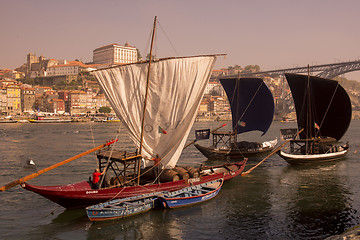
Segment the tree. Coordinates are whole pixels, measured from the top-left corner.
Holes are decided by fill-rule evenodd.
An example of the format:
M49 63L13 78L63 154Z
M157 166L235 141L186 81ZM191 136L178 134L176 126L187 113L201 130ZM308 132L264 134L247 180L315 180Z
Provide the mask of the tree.
M106 106L102 106L104 107L100 107L99 110L100 113L110 113L111 112L111 108Z
M245 65L243 72L241 73L253 73L258 72L260 71L260 67L257 65L247 65L246 67Z
M142 58L140 51L136 48L137 54L137 58L139 62Z
M147 60L151 59L150 58L150 54L151 53L147 54L146 59ZM155 55L152 55L152 60L155 60Z

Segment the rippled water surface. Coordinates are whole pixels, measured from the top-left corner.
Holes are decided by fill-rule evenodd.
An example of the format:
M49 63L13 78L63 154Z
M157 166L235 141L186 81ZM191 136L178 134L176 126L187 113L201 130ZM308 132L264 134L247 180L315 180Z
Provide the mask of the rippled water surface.
M175 210L158 209L147 213L114 222L92 224L86 216L85 210L67 210L40 196L17 186L5 192L0 192L0 239L323 239L329 236L341 233L360 222L360 163L359 159L360 153L353 154L360 143L360 121L353 121L343 141L350 141L351 151L344 160L321 165L301 167L291 167L277 155L273 155L251 174L226 182L217 197L205 203ZM38 170L59 162L115 138L120 138L117 148L134 148L120 123L17 124L0 124L0 184L3 185L27 173L20 171L21 159L31 158L36 164ZM91 154L35 178L29 182L36 185L56 185L76 182L88 179L96 165L95 155ZM221 162L209 162L192 146L184 150L179 165L217 164ZM265 141L278 137L280 128L295 127L293 123L274 122L268 133L260 138ZM219 127L222 123L216 122L196 122L193 129ZM249 159L247 169L262 159L262 157ZM256 140L261 134L246 134L247 140ZM192 130L188 142L194 138ZM207 141L199 144L207 145Z

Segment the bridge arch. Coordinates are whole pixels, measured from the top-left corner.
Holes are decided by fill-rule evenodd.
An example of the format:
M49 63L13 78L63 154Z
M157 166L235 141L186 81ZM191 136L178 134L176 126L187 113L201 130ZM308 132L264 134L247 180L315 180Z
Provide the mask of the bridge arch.
M356 71L360 70L360 62L354 62L350 64L339 65L332 68L330 68L318 74L317 76L324 78L328 78L330 79L345 73Z
M315 73L319 73L315 75L324 78L328 78L330 79L345 73L356 71L360 71L360 60L356 60L358 61L353 61L321 65L315 65L307 67L300 67L283 69L251 73L236 75L239 77L258 77L278 75L282 75L285 73L306 73L309 71L314 74Z

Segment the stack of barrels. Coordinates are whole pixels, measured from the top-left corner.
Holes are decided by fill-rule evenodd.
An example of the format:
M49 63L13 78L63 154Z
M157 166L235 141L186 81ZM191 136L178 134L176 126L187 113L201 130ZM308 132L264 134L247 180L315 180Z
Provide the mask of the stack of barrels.
M199 169L191 167L181 167L177 166L172 169L163 169L159 170L159 173L161 173L160 178L160 182L169 182L181 180L186 179L199 177ZM149 169L152 167L148 167L144 169L143 168L142 173L143 173L142 178L147 179L155 179L156 175L156 173L155 169Z

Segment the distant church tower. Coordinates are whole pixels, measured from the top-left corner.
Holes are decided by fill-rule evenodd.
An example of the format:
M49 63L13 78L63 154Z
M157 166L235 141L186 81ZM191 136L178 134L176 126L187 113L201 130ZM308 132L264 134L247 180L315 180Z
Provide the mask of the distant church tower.
M30 77L31 69L31 65L34 63L38 63L38 58L34 55L36 54L29 53L27 56L26 72L26 77Z

